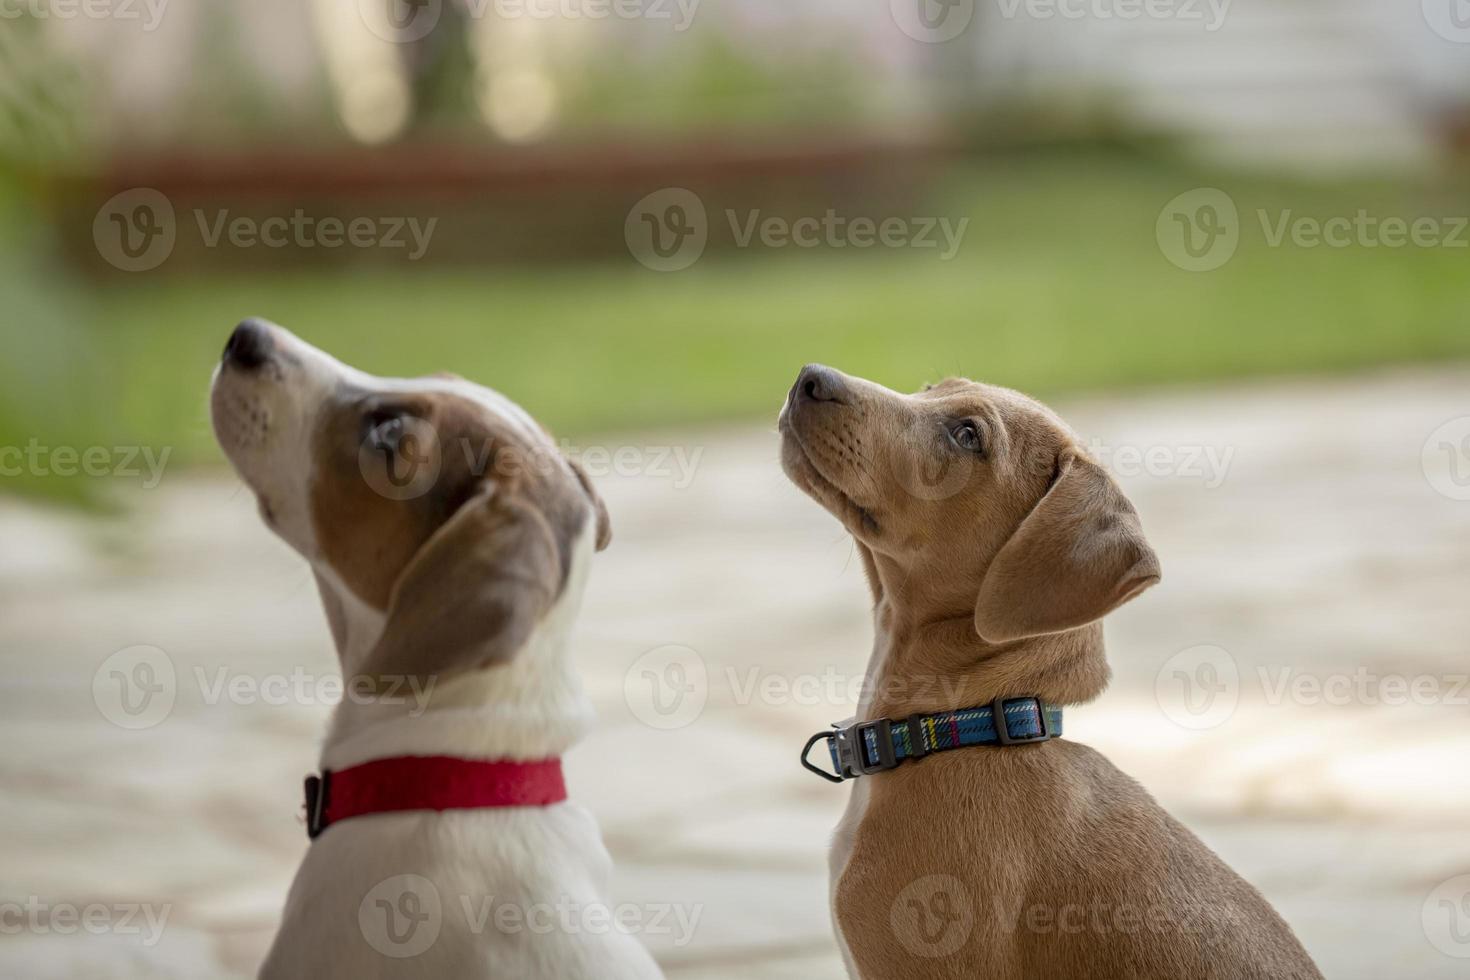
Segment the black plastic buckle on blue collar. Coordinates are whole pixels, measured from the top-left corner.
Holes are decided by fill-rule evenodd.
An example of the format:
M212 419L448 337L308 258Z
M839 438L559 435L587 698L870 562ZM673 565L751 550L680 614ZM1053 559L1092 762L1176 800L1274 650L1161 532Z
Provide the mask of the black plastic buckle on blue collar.
M992 722L1000 745L1004 746L1046 741L1053 737L1045 703L1040 698L1028 697L1001 697L992 702ZM1035 702L1039 723L1039 730L1036 734L1017 737L1011 735L1010 728L1004 708L1007 702L1031 701Z
M830 782L836 783L896 768L901 760L895 759L890 719L875 719L817 733L808 740L802 751L800 760L803 767ZM1056 737L1044 702L1038 696L997 697L991 704L992 722L998 740L993 745L1008 746L1044 742ZM1006 704L1026 701L1035 702L1040 728L1036 733L1014 736L1004 709ZM915 714L906 719L913 753L906 758L916 761L936 751L928 748L920 732L923 719L930 716ZM813 764L807 759L812 747L823 739L832 743L839 769L835 774ZM869 731L874 734L877 758L871 758L866 736Z
M877 719L817 733L809 739L801 753L801 764L810 771L833 783L896 768L899 763L895 756L891 730L892 722L888 719ZM839 770L835 775L812 764L807 758L813 745L824 739L834 742ZM868 751L866 734L873 732L877 758L872 760Z

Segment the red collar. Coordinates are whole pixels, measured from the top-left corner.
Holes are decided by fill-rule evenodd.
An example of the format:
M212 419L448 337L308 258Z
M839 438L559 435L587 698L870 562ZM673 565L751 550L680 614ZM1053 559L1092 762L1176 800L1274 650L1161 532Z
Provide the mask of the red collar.
M531 761L482 761L443 756L407 756L375 760L335 772L329 770L307 777L305 789L308 836L314 839L330 825L349 818L370 814L402 811L544 806L568 799L559 758Z

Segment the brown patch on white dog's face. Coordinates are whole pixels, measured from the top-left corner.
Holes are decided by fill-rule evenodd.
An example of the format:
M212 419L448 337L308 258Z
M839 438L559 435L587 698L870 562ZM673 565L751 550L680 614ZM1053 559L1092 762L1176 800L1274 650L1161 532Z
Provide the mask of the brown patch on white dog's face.
M372 660L392 661L403 672L420 665L403 662L412 648L434 648L436 656L482 664L514 649L562 592L579 541L590 534L607 543L606 512L590 484L531 417L496 393L456 378L397 380L375 378L345 367L274 325L256 324L248 360L228 349L212 393L220 445L259 498L268 524L312 562L329 589L336 582L365 606L386 614L384 636Z
M543 448L525 445L513 428L460 396L441 391L344 392L323 413L313 439L314 475L308 490L318 555L355 594L374 608L387 610L394 585L410 560L436 531L485 485L503 498L522 494L556 505L557 483L510 464L510 459L544 456Z
M1001 629L993 620L985 627L1008 635L1017 629L1071 628L1099 615L1157 579L1157 571L1132 509L1107 474L1086 459L1073 434L1050 410L1015 391L953 378L908 396L815 364L804 369L789 394L780 417L783 467L793 482L839 519L864 548L904 569L905 598L936 612L964 613L986 591L992 611L1002 584L1008 603L1025 597L1026 586L1043 598L1061 587L1079 593L1073 609L1053 622L1036 610ZM1032 529L1028 549L1008 549L1007 544L1034 515L1053 516ZM1055 561L1049 583L1046 569L1026 564L1036 554ZM1074 552L1085 565L1070 582L1064 573ZM1094 555L1088 550L1099 542L1108 546ZM1135 584L1126 588L1113 579L1119 576Z

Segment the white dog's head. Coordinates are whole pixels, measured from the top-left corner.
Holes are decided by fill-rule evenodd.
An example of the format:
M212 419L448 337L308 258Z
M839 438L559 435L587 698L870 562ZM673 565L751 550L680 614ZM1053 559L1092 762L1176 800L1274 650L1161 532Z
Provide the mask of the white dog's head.
M515 653L566 587L579 547L605 547L609 537L607 512L583 472L561 454L548 433L524 410L496 392L453 376L386 380L352 369L272 323L245 320L232 333L212 383L211 412L215 434L228 459L256 495L264 522L314 566L340 650L357 649L360 662L343 665L362 675L437 675L500 663Z

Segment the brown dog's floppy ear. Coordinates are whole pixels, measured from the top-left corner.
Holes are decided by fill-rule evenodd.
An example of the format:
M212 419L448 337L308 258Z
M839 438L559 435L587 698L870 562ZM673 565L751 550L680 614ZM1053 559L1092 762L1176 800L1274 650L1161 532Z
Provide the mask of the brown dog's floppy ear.
M489 480L422 545L396 581L390 597L383 634L360 670L367 677L439 676L505 662L521 648L560 593L564 579L557 539L540 510Z
M975 628L983 639L995 643L1070 630L1093 622L1161 579L1158 559L1146 541L1137 514L1110 476L1094 463L1068 450L1059 460L1055 482L996 555L982 582L975 612Z
M568 459L569 464L593 506L595 511L596 527L595 548L600 552L610 544L612 534L609 514L605 504L582 466L574 460Z

